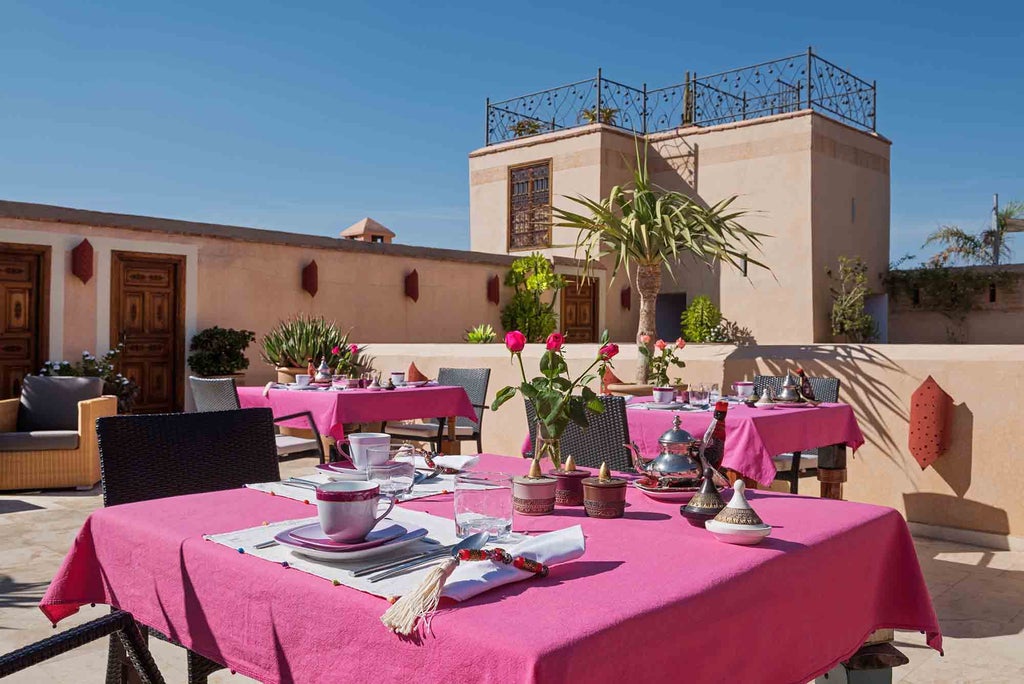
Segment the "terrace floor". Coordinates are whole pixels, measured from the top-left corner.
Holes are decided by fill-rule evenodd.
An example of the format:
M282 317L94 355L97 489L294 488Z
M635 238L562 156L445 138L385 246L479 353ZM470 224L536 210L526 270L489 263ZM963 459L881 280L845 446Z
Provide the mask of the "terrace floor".
M939 682L1024 682L1024 552L998 551L943 541L916 539L915 546L943 629L946 656L941 658L925 646L923 634L897 631L896 646L910 657L910 664L894 670L894 681L912 684ZM88 513L102 504L99 487L90 492L0 495L0 654L51 635L52 629L36 606ZM9 682L47 682L75 684L103 680L106 655L106 640L79 649L10 678ZM185 659L180 648L152 639L151 648L167 682L185 681ZM300 475L309 471L316 460L309 458L282 462L282 475ZM62 628L103 615L108 608L97 606L63 621ZM211 682L240 682L249 680L223 670L212 677Z

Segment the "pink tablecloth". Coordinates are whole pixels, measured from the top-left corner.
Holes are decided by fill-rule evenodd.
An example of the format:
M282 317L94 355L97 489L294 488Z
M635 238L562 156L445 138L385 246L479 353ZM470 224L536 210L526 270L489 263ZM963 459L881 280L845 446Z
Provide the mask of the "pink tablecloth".
M516 516L513 529L538 532L582 524L588 549L580 560L553 568L549 577L507 585L452 607L446 603L433 622L433 634L420 643L399 639L380 624L385 600L203 540L201 535L312 515L313 506L251 490L240 489L124 505L96 511L88 518L40 606L55 622L92 602L114 604L189 647L240 672L265 682L412 681L532 682L717 681L805 683L854 652L871 631L885 627L927 631L930 645L941 648L939 629L906 524L895 510L868 505L760 492L750 493L751 502L774 530L757 548L723 545L704 530L690 526L678 515L678 505L658 504L631 488L625 519L589 519L577 508L561 508L545 518ZM451 494L406 503L411 508L452 517ZM483 455L480 468L525 473L527 461Z
M845 444L855 450L865 442L851 407L845 404L822 404L815 408L777 408L773 410L754 409L742 404L731 404L726 415L726 443L722 465L765 485L771 484L777 471L771 457L779 454L837 444ZM630 409L626 408L630 439L637 443L644 455L648 457L658 453L658 438L672 426L674 415L680 415L682 427L696 437L702 437L712 419L711 411L696 412Z
M238 387L239 398L242 408L270 407L276 417L310 410L319 432L340 440L344 435L343 424L348 423L364 423L458 416L476 421L475 410L463 388L450 386L430 386L415 388L404 388L387 391L353 390L336 391L330 390L290 390L272 389L267 397L263 396L263 387ZM309 424L301 419L285 422L286 427L307 428Z

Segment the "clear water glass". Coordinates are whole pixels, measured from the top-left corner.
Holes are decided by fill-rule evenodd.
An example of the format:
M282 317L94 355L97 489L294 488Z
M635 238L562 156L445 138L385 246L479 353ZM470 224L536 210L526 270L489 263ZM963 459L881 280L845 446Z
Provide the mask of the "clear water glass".
M505 539L511 533L513 517L512 496L512 476L503 473L475 471L458 474L455 479L454 502L456 533L458 537L463 538L481 532L487 532L493 540Z
M412 464L394 461L388 461L379 465L369 466L366 479L379 485L381 494L391 498L398 498L412 490L416 470Z
M719 386L718 384L712 384L709 391L708 402L713 405L719 401L721 397Z

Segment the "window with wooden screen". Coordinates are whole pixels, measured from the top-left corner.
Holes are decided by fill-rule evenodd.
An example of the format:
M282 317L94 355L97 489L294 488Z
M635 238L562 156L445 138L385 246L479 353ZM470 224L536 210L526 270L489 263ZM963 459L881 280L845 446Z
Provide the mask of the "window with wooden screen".
M509 177L510 181L509 192L510 206L508 232L508 247L510 251L549 247L551 243L551 217L550 160L510 168Z

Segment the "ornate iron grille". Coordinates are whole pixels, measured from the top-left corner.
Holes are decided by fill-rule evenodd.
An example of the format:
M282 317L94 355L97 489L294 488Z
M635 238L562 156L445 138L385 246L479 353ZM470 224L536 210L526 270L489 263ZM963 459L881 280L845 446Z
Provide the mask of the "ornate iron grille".
M595 78L495 103L487 101L485 143L489 145L514 139L600 122L640 134L665 131L684 126L707 126L760 118L809 108L853 126L873 132L876 127L876 86L818 56L809 48L805 53L706 76L688 72L683 83L649 91L645 83L640 89L604 78L600 69Z
M508 233L509 250L521 250L550 247L551 211L550 162L546 161L525 166L514 167L510 169L510 207Z

